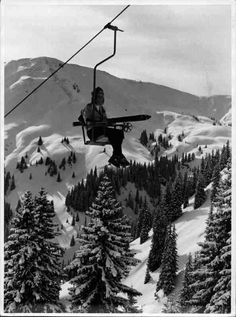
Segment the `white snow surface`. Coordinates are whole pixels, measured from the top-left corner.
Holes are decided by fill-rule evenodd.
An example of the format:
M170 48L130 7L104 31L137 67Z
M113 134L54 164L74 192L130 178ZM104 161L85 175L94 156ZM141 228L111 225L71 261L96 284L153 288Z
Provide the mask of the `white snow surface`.
M65 229L63 241L63 246L66 246L66 241L69 243L73 231L65 221L71 217L67 212L64 204L66 195L71 187L86 177L87 173L97 165L98 171L103 169L112 153L111 145L106 145L104 154L103 147L95 146L84 146L81 131L70 132L69 136L70 144L60 143L65 134L55 133L48 124L33 125L20 130L15 136L13 130L19 127L13 124L8 124L6 131L5 148L9 143L9 151L6 150L5 163L6 170L15 176L16 189L8 193L7 200L11 205L13 209L16 207L19 197L27 190L31 190L36 195L43 186L55 203L55 207L59 223L64 225ZM195 121L192 116L179 114L167 111L157 113L160 118L168 122L167 134L173 135L171 141L172 147L166 150L161 153L170 157L176 153L181 158L182 153L195 153L196 160L190 164L196 164L202 157L216 149L221 148L225 144L227 140L231 140L231 126L213 126L208 118L201 117L199 122ZM142 164L152 162L153 158L150 153L138 140L140 134L134 133L127 134L123 145L124 153L129 160L133 160ZM61 162L63 157L67 159L71 152L76 152L77 163L70 166L68 164L65 170L59 170L62 180L60 183L56 182L56 176L51 177L45 174L47 168L44 164L36 166L35 164L41 157L45 160L47 156L54 160L58 166ZM29 167L22 173L16 169L16 164L26 153L28 157L27 162ZM163 130L157 129L155 125L150 126L147 121L147 127L154 132L157 138L160 132L164 135ZM37 142L40 135L42 136L43 142L39 153ZM182 142L178 141L178 135L184 133L184 138ZM202 149L202 153L197 150L200 145ZM76 178L71 178L74 171ZM31 173L33 179L28 179Z

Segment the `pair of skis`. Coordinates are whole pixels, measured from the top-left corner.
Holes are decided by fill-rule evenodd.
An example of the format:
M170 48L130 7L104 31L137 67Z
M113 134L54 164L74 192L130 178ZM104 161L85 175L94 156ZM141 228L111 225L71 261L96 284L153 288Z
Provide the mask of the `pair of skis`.
M117 123L124 123L131 122L148 120L151 116L146 114L142 114L140 115L124 116L120 117L108 118L106 122L94 122L94 126L99 126L103 125L107 126L116 124ZM83 126L84 124L80 121L75 121L77 122L73 122L73 126Z

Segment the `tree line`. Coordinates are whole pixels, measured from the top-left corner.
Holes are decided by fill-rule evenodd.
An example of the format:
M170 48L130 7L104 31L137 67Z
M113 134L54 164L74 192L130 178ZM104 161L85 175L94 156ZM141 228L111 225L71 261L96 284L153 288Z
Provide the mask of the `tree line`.
M230 157L227 163L221 172L217 184L213 186L211 198L211 210L210 210L205 231L205 237L203 242L199 243L200 250L193 254L189 254L184 276L183 285L179 295L176 299L169 299L163 312L172 313L204 313L227 314L231 313L231 278L232 280L231 270L231 216L232 185L231 180L232 176L231 163Z

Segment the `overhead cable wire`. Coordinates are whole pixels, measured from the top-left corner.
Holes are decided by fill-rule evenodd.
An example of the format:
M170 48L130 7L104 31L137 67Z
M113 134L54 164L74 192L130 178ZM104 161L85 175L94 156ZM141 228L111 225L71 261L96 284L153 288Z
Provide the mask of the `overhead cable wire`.
M62 64L42 82L36 87L25 97L19 102L9 111L4 115L4 119L5 118L11 113L19 106L30 96L37 90L62 68L72 59L79 53L87 46L97 37L106 29L107 25L111 24L114 21L126 10L131 6L130 5L128 5L121 11L108 23L85 44L75 53L67 60Z

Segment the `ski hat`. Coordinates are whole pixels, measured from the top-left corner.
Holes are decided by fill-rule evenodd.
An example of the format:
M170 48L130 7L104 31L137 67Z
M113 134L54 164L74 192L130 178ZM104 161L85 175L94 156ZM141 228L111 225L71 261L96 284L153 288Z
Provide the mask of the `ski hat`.
M104 92L102 88L100 87L96 87L95 90L95 97L99 94L97 93L101 93L100 92L104 94ZM94 95L94 91L92 91L92 95Z

